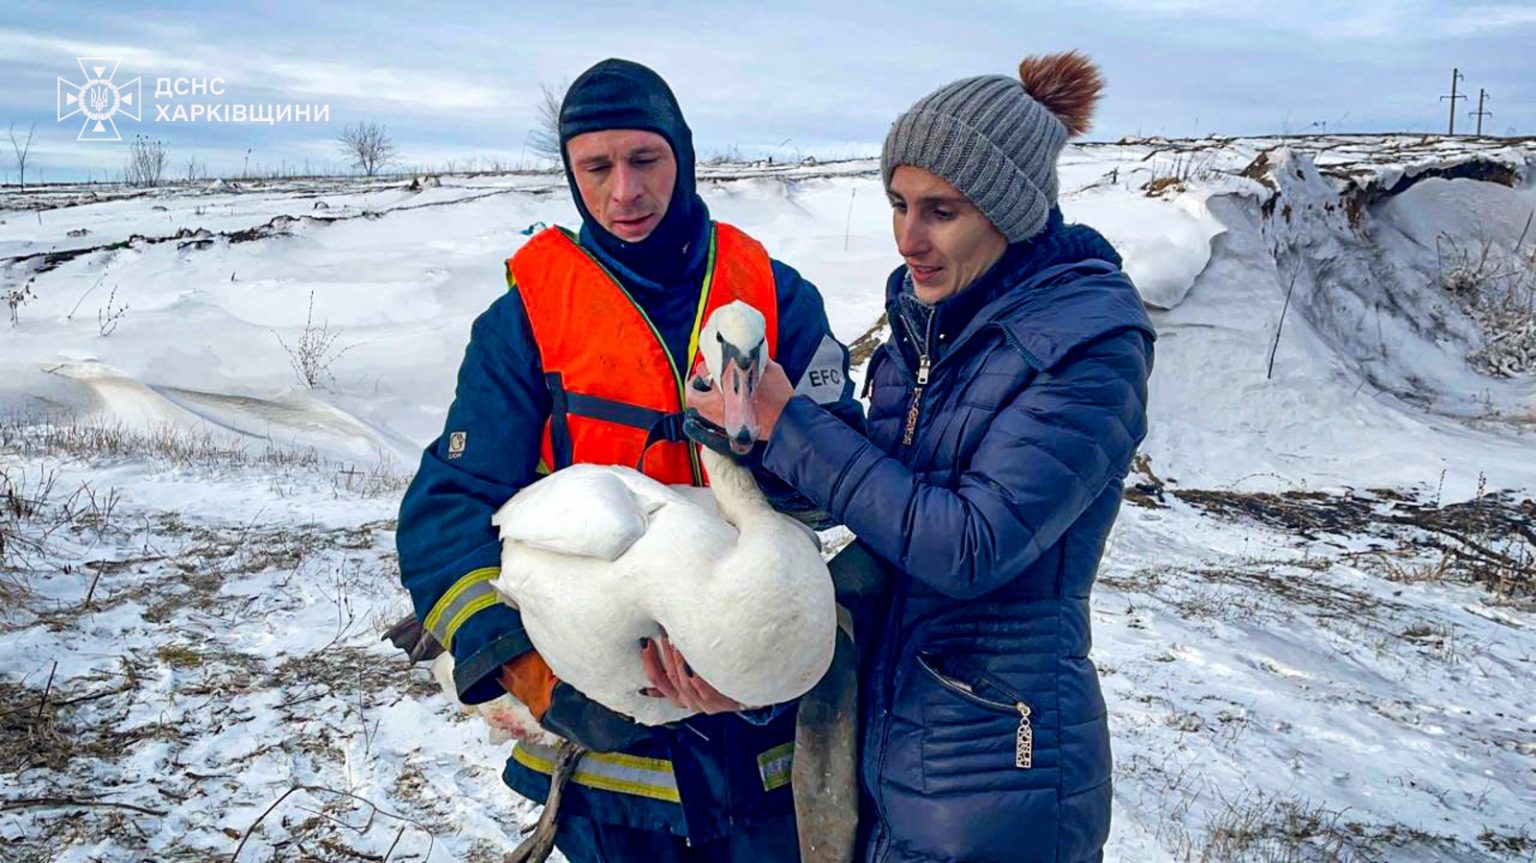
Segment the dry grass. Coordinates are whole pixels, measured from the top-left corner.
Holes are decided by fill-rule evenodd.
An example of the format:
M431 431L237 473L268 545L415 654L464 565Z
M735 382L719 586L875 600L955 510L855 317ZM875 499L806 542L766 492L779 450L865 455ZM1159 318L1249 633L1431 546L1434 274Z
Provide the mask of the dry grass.
M131 726L126 722L144 667L124 658L119 675L98 675L79 691L63 688L41 679L34 685L0 682L0 774L19 782L33 770L48 774L64 770L75 759L93 761L118 758L133 744L146 739L174 739L176 730L156 722ZM70 685L81 686L82 678Z
M1490 852L1511 858L1529 860L1536 856L1536 835L1532 835L1527 829L1522 828L1515 832L1507 833L1485 828L1478 841Z
M1478 494L1471 500L1446 505L1418 500L1390 489L1351 493L1295 491L1278 494L1201 490L1172 490L1174 497L1218 517L1255 521L1267 527L1314 541L1326 534L1349 537L1376 537L1392 545L1354 556L1368 569L1390 580L1401 582L1454 582L1479 584L1500 601L1525 604L1536 597L1536 501L1507 492L1486 492L1486 480L1480 479Z
M372 698L389 691L403 691L413 697L424 698L441 694L441 690L428 673L414 673L402 654L381 653L371 648L350 644L334 646L322 652L291 657L278 666L263 685L303 692L320 692L353 701L360 697Z
M1171 159L1161 155L1157 150L1145 158L1150 161L1153 177L1140 188L1149 198L1185 192L1191 183L1208 179L1220 173L1215 166L1215 153L1198 150L1175 152Z
M850 360L850 368L857 367L867 362L882 342L881 334L887 327L889 322L887 313L883 312L877 322L849 346Z
M1124 489L1124 498L1129 503L1147 508L1158 509L1166 507L1166 483L1152 468L1150 456L1138 451L1133 457L1129 478L1133 481Z
M1206 823L1204 834L1179 836L1174 843L1176 858L1187 863L1384 863L1401 857L1401 850L1413 848L1439 855L1455 855L1461 848L1455 840L1399 824L1369 824L1347 818L1347 810L1337 810L1303 799L1267 795L1262 792L1232 800L1223 800L1220 810Z
M1186 191L1186 186L1183 180L1176 176L1160 176L1144 184L1143 190L1148 197L1158 197L1166 193L1180 193Z
M75 537L87 533L98 540L114 532L119 495L113 487L103 491L86 481L71 489L60 486L56 472L45 468L28 471L22 467L0 467L0 620L11 620L37 596L28 580L48 558L50 544L61 532Z
M138 460L190 469L249 469L280 476L304 473L330 474L333 495L368 498L399 496L410 483L412 475L400 472L383 457L364 468L327 459L312 447L284 447L273 444L245 445L230 436L169 425L158 426L149 430L134 429L117 422L71 416L44 417L11 415L0 419L0 453L26 458L74 458L93 465ZM0 537L8 536L0 520Z
M1126 593L1141 593L1164 600L1183 620L1253 620L1283 618L1304 610L1308 618L1323 626L1332 623L1351 625L1384 612L1390 614L1400 611L1402 606L1380 596L1334 583L1327 577L1335 562L1330 558L1281 559L1243 558L1215 566L1172 567L1166 566L1141 568L1127 575L1101 574L1099 581L1107 587Z
M258 449L236 445L225 437L168 425L142 431L117 423L74 417L39 417L13 415L0 420L0 451L24 457L73 457L96 463L113 460L143 460L173 464L180 467L252 467L274 469L321 468L322 460L314 448L285 448L269 445Z

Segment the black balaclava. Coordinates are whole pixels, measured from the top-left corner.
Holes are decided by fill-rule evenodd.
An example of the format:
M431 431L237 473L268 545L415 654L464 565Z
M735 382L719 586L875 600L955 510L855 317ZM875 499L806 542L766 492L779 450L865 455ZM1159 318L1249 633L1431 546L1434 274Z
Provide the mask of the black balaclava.
M591 237L607 252L641 277L665 284L674 283L684 276L688 258L684 249L699 233L699 223L707 212L695 190L695 158L691 133L671 89L657 73L642 65L622 59L606 59L587 70L570 87L562 102L559 121L560 142L567 180L574 199ZM677 174L668 209L657 227L642 241L631 243L616 237L599 224L585 206L573 174L566 143L577 134L611 129L636 129L656 132L669 142L677 164Z

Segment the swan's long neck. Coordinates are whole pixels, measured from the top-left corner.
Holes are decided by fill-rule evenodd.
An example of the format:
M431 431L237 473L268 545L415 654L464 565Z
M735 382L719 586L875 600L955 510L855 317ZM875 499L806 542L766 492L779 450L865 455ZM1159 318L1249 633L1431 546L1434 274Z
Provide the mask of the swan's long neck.
M750 470L734 459L722 455L707 447L701 447L701 458L708 473L710 484L722 516L739 530L744 530L747 522L766 516L772 516L774 511L758 486Z
M821 676L830 662L836 629L835 598L814 534L792 519L773 510L747 467L705 448L703 457L721 516L738 529L737 543L715 561L708 589L712 595L708 626L716 637L692 664L699 673L719 686L721 692L747 705L776 703L806 692Z

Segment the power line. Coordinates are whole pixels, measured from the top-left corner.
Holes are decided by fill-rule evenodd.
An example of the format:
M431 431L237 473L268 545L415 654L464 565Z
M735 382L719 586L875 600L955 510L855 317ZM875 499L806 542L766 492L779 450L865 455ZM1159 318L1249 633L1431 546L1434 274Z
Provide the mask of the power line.
M1486 117L1493 117L1493 112L1484 110L1485 101L1491 98L1485 89L1480 88L1478 110L1474 112L1469 112L1469 115L1477 118L1477 134L1480 138L1482 134L1483 119Z
M1458 99L1466 99L1466 95L1458 95L1457 88L1459 81L1463 80L1464 76L1459 72L1459 68L1453 68L1451 94L1448 96L1440 96L1441 101L1450 100L1449 126L1448 135L1455 136L1455 114L1456 106L1455 104Z

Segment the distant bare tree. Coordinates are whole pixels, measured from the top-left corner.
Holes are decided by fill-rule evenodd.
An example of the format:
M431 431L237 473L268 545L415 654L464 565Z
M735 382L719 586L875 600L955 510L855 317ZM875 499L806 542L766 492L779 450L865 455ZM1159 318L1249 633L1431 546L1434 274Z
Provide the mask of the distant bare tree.
M541 96L536 106L537 116L537 125L530 134L528 142L529 147L535 155L555 160L562 159L562 150L559 131L559 119L563 96L569 87L566 81L554 87L544 84L540 84Z
M352 160L352 164L364 171L367 176L375 176L379 169L395 159L396 150L385 126L376 122L361 122L348 124L338 136L338 141L346 155Z
M149 139L142 135L138 135L130 146L129 154L124 173L125 182L132 186L151 187L158 186L162 181L168 161L168 155L163 141Z
M25 142L18 142L13 122L9 129L9 138L14 152L19 174L19 184L21 188L25 189L25 177L27 160L35 128L35 121L29 128Z

